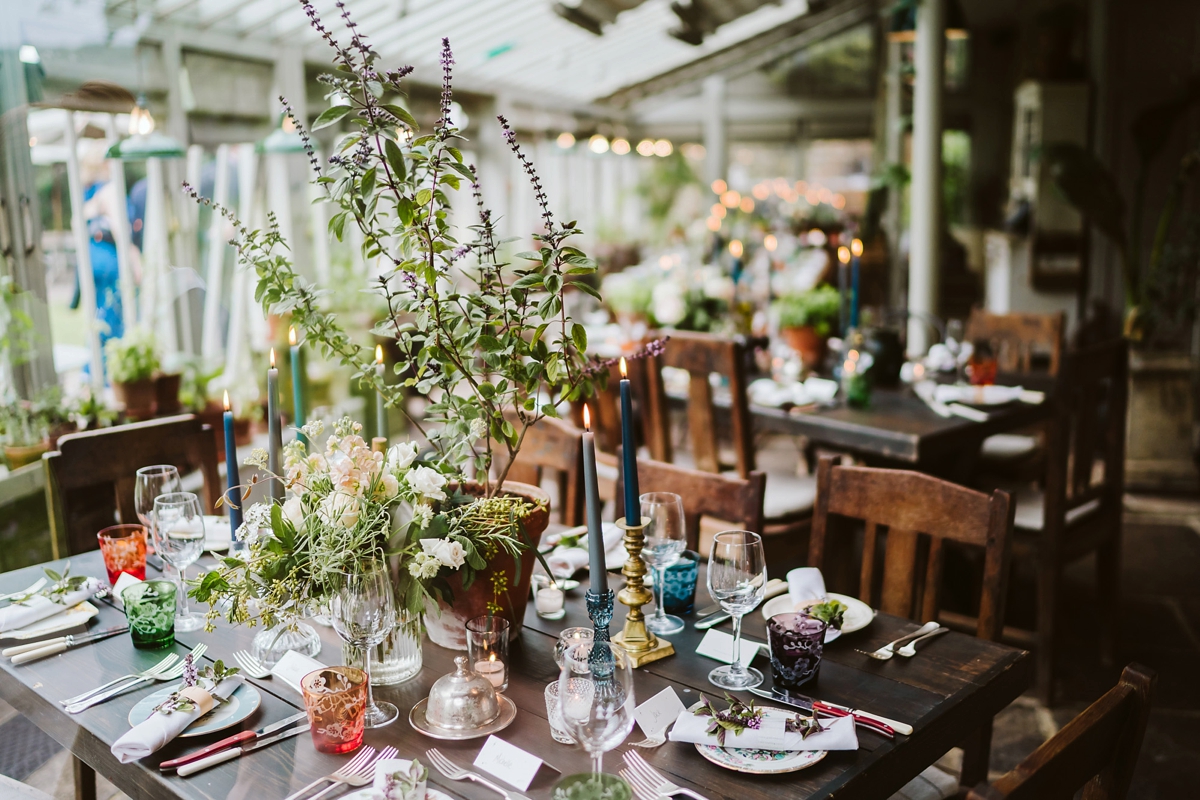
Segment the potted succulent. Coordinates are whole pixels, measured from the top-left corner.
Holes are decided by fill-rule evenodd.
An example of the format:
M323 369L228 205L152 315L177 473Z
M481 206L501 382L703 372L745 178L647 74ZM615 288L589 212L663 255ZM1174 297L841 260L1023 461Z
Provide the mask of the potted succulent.
M134 328L122 337L108 340L104 349L108 372L117 400L124 405L126 416L135 420L148 419L155 415L157 393L154 379L160 364L155 339L151 332L142 328Z
M257 274L256 296L268 314L289 314L308 342L352 370L354 377L407 417L411 428L429 447L417 492L441 481L445 499L416 507L395 546L424 548L427 540L443 540L454 519L475 519L491 535L519 542L518 551L484 547L471 571L428 576L428 592L409 592L405 602L421 601L429 634L435 643L461 648L464 618L483 610L508 617L514 637L522 625L537 544L547 520L548 499L540 489L505 480L529 427L575 400L586 398L607 374L607 366L587 361L587 332L566 313L563 296L573 288L599 298L597 290L576 279L595 272L594 263L568 242L579 231L573 221L562 222L551 210L538 175L506 119L499 117L504 139L530 181L540 209L542 230L534 236L538 249L509 256L497 232L495 215L484 205L475 167L464 161L451 111L451 52L448 40L442 40L443 88L439 120L425 133L397 99L405 94L408 69L388 70L377 63L377 54L352 25L348 43L338 42L311 3L301 0L311 25L333 47L336 72L320 78L328 86L330 106L317 117L314 129L350 122L336 154L324 161L316 154L302 120L295 120L324 200L332 206L328 229L341 240L350 227L361 233L365 256L390 268L370 285L388 309L373 333L395 343L397 382L386 382L374 367L372 350L350 336L322 304L321 291L296 272L287 245L273 219L265 230L250 230L229 210L185 190L232 221L238 254ZM475 223L463 232L451 227L451 195L467 190L476 206ZM423 416L409 416L406 393L427 397Z
M824 360L827 349L827 341L839 319L841 296L835 288L826 284L808 291L782 295L772 306L777 315L780 334L786 343L799 354L806 369L817 370Z

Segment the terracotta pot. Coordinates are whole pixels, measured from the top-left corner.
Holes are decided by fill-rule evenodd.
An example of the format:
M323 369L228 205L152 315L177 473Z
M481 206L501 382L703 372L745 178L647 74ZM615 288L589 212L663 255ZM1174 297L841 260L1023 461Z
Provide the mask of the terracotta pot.
M493 597L493 577L502 574L508 578L508 591L501 594L498 601L502 609L500 614L511 622L511 639L515 639L521 631L530 592L531 575L537 557L534 552L549 521L549 497L540 487L509 481L504 484L506 493L542 504L524 519L525 536L532 547L524 552L518 560L501 554L484 570L477 572L471 586L464 591L459 573L453 573L448 581L453 597L453 604L429 602L424 615L425 625L431 641L441 646L457 650L466 650L466 621L487 613L487 606ZM482 495L482 487L476 483L462 486L464 493Z
M49 442L42 442L34 445L24 446L16 446L4 445L3 451L10 470L16 470L40 460L42 455L49 450ZM525 590L528 594L528 585Z
M819 369L825 358L827 350L827 338L819 335L812 326L782 328L780 334L789 347L798 353L805 368L809 370L815 370Z
M155 378L156 410L156 415L172 415L180 413L182 408L179 398L182 374L160 374Z
M126 416L133 420L140 420L149 419L154 416L156 407L156 385L154 379L146 379L128 383L113 382L114 393L118 402L124 405Z

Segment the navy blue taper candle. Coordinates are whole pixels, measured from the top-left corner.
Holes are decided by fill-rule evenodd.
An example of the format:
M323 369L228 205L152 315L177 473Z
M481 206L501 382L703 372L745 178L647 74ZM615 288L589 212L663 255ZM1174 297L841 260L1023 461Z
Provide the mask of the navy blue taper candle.
M620 384L621 418L623 459L624 506L626 523L631 526L640 525L640 495L637 468L637 445L633 431L633 418L630 381L627 376L626 360L622 357L620 361L620 369L622 377Z

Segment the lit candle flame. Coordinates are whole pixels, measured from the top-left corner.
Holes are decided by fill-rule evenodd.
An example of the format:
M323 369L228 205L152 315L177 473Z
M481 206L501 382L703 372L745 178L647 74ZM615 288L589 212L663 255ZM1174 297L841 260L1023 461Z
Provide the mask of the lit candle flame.
M489 655L489 662L495 662L497 656L493 653Z
M225 390L223 394L223 403L225 411L231 411L231 405L228 390Z
M585 431L590 431L590 411L588 405L585 404L583 410L583 422Z
M619 362L619 367L622 379L627 379L627 367L625 358L622 356Z
M289 344L294 347L297 343L297 339L296 332L294 326L289 326Z
M270 348L270 368L275 370L276 366L276 361L275 352L274 348Z
M381 345L377 344L375 350L375 360L377 364L383 364L383 351Z
M852 254L857 257L862 255L863 251L863 244L861 240L857 238L852 240L851 249Z
M838 259L841 263L845 264L849 263L851 256L849 248L842 246L837 250Z

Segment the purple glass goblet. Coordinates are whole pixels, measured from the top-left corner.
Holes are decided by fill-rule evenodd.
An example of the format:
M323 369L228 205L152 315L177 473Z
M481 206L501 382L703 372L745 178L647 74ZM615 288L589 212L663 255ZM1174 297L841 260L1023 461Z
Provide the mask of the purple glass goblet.
M793 689L818 678L827 623L802 613L784 613L772 617L767 624L771 666L775 688Z

